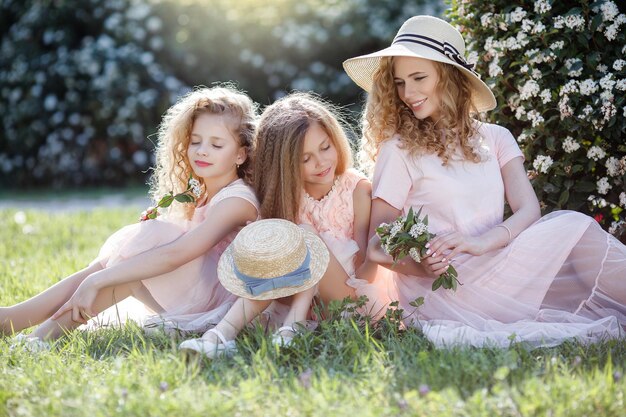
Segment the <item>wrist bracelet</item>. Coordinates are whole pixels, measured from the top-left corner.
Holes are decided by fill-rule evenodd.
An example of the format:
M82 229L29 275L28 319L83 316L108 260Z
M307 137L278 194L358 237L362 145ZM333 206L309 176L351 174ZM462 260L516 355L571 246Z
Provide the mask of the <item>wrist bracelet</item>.
M509 237L507 242L506 242L505 246L509 244L511 242L512 238L512 233L509 227L504 224L499 224L495 227L500 227L504 228L507 232Z

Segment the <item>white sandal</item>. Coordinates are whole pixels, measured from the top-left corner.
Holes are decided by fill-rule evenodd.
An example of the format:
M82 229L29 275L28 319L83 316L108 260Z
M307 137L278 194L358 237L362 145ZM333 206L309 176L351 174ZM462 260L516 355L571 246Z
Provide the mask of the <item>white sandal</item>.
M282 326L275 331L272 337L272 343L281 347L286 347L290 346L293 342L293 338L298 334L297 330L292 326ZM288 331L292 334L288 336L283 334L283 332L287 332Z
M212 328L207 333L211 332L217 336L220 341L220 343L211 342L203 338L191 339L183 341L179 346L179 349L193 351L206 355L208 358L212 359L223 356L231 356L237 352L236 344L234 340L227 340L219 330Z

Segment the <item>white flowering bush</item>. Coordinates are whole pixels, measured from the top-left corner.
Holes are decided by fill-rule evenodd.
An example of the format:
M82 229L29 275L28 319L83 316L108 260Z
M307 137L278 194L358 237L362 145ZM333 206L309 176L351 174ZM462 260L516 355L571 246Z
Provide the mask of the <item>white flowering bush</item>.
M187 86L156 62L156 55L162 46L159 35L162 23L148 4L133 0L48 2L7 0L0 6L3 19L0 52L0 180L3 185L75 185L104 183L119 184L147 169L151 164L151 143L145 138L156 129L161 113Z
M613 231L626 216L626 152L624 141L626 130L626 10L620 10L614 1L569 1L543 0L514 2L498 0L452 1L448 16L465 36L470 60L476 62L478 71L492 88L498 101L498 108L486 115L492 121L508 128L514 133L524 153L530 178L539 198L544 212L556 209L573 209L593 215L604 227Z
M148 138L154 132L164 111L181 94L196 85L209 85L218 81L233 81L260 103L266 104L294 89L315 91L340 104L356 106L361 100L362 92L344 73L341 64L346 58L387 46L402 22L416 13L440 14L444 8L440 1L426 0L399 2L392 0L284 0L277 2L214 0L182 2L178 0L68 0L64 1L4 0L0 4L0 187L8 186L114 184L145 180L142 175L152 164L152 144Z

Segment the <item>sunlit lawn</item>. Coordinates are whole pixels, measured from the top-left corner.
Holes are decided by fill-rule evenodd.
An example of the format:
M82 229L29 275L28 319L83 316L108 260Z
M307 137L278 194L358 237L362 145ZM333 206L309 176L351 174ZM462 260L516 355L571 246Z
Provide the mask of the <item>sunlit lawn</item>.
M518 345L506 350L486 349L435 350L416 330L400 332L388 324L377 329L348 320L335 319L321 324L316 330L301 337L293 348L280 351L269 344L269 336L259 327L246 331L239 339L239 353L231 359L186 361L176 347L179 341L160 333L146 335L136 326L75 333L58 341L50 352L35 353L9 348L10 340L4 337L0 342L0 416L91 416L285 416L325 415L376 416L418 415L431 416L624 416L626 383L621 377L626 359L626 341L612 341L589 347L569 343L553 349L527 350ZM33 295L90 262L109 233L137 218L137 208L68 213L26 211L25 219L13 210L0 211L0 304L9 305Z

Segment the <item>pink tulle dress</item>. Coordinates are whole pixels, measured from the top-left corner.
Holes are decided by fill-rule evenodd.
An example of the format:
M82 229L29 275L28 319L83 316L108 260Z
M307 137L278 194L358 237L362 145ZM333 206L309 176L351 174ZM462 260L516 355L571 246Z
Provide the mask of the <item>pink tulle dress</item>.
M379 267L380 274L376 274L376 278L372 282L356 278L354 260L359 248L354 238L354 218L353 195L355 188L359 182L366 179L362 174L353 169L349 169L336 178L334 185L327 195L318 201L304 192L301 199L298 223L308 224L314 227L331 252L342 266L348 276L347 284L355 289L357 296L367 295L369 301L366 306L366 312L374 316L384 313L389 302L395 299L393 284L387 271Z
M557 211L543 217L512 240L508 246L479 256L460 254L453 260L462 284L455 292L443 289L431 290L433 279L427 276L412 276L392 273L401 307L408 314L414 312L406 320L407 324L421 327L427 337L438 346L462 345L507 347L513 341L521 341L534 346L552 346L572 337L586 343L621 336L626 325L626 246L602 230L592 218L573 211ZM464 162L459 155L444 166L436 155L410 156L396 136L381 146L376 163L373 184L373 198L380 198L406 214L410 207L423 208L423 214L428 214L430 232L442 233L454 230L467 235L480 235L503 221L505 193L501 170L506 163L523 155L508 129L492 124L482 124L479 129L480 149L487 160L480 163ZM421 295L426 302L417 311L408 304Z
M217 277L217 263L222 253L237 234L238 230L232 232L205 254L181 266L173 271L153 278L142 280L143 284L165 312L157 316L144 317L146 326L163 326L167 330L175 329L181 331L202 332L215 325L226 313L236 298L221 285ZM222 189L206 204L196 209L191 220L179 219L164 215L154 220L149 220L124 227L108 238L95 261L106 268L153 248L170 243L209 219L211 208L223 200L230 198L238 198L253 205L258 209L258 202L253 190L239 178ZM136 319L139 315L136 311L129 314Z

